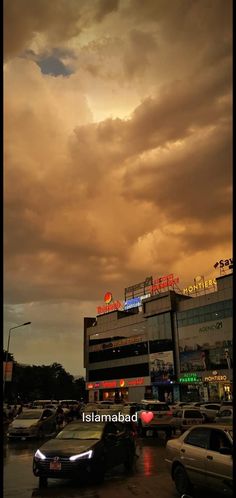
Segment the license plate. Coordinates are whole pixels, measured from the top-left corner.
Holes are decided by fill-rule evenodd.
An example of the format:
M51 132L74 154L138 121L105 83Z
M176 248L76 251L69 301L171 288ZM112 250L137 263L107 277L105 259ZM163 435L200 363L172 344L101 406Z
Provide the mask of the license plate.
M57 462L50 462L50 470L54 470L58 471L61 470L61 463Z

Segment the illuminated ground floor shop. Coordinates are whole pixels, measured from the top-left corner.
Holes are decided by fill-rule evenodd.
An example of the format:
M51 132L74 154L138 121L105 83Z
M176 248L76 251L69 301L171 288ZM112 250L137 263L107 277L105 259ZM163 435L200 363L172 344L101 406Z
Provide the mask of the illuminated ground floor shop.
M150 386L150 377L138 377L140 378L125 379L91 382L86 382L86 387L88 395L87 397L89 402L100 401L129 401L138 402L142 399L148 399L152 398L151 394L152 390Z
M180 397L181 401L192 402L202 401L206 401L219 402L224 400L227 401L232 401L233 395L233 390L232 369L218 372L217 371L209 372L204 372L203 376L198 375L198 379L194 378L194 374L190 374L181 377L180 388Z

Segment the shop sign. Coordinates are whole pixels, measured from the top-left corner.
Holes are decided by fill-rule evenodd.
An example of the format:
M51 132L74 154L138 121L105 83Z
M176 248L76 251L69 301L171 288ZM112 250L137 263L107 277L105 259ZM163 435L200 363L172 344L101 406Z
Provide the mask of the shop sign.
M216 329L218 330L222 328L223 327L223 323L224 322L220 321L210 326L206 326L199 328L199 332L205 332Z
M104 389L108 389L124 387L133 387L137 386L144 385L145 381L144 377L139 377L141 378L129 379L124 379L108 381L92 382L90 382L86 383L87 389L98 389L96 388Z
M197 382L201 382L202 380L200 376L199 376L195 373L189 373L191 374L187 374L180 377L179 380L180 383L186 383Z
M216 262L214 265L214 267L215 269L219 267L219 268L223 269L221 268L228 267L230 269L234 268L233 267L233 259L231 258L227 259L224 260L222 258L221 260Z
M136 378L138 379L130 380L126 380L125 384L128 386L139 386L144 384L144 378Z
M89 352L100 351L106 349L124 346L126 345L133 344L145 341L147 336L143 335L136 335L138 336L133 336L118 340L101 344L95 345L89 347Z
M211 375L204 378L205 383L206 382L222 382L229 381L229 380L227 375Z
M206 280L202 279L199 283L196 282L192 285L183 289L183 294L190 294L196 292L202 291L202 290L210 288L217 285L216 279L212 279Z

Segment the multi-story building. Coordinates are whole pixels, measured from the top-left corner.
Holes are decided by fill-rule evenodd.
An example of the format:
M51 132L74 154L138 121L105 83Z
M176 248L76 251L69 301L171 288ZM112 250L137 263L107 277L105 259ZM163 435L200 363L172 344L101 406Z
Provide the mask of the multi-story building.
M86 371L86 385L89 400L98 400L122 397L131 401L138 401L143 398L175 401L180 399L193 401L198 399L217 400L224 396L232 396L232 273L217 278L213 285L203 281L201 295L182 292L174 287L173 275L159 279L157 285L150 280L126 289L124 302L113 302L110 292L105 297L106 306L98 307L97 317L84 319L84 360Z

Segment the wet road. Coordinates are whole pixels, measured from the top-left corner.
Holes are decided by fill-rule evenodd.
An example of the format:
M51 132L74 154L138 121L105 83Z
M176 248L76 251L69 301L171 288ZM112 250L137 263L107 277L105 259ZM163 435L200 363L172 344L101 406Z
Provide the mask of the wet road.
M36 441L26 442L22 441L8 442L4 445L4 498L30 498L34 497L69 498L122 498L131 498L156 497L158 492L158 498L178 498L177 493L167 470L165 462L165 438L160 435L157 439L147 438L141 441L141 449L139 458L137 460L134 471L128 475L124 473L123 466L118 467L107 474L104 483L100 485L82 485L66 480L48 480L48 488L44 489L38 489L38 479L32 474L32 462L33 454L40 444Z
M118 467L108 474L106 476L104 483L100 485L81 485L68 480L61 480L49 479L47 489L38 489L38 479L32 474L32 461L33 455L38 447L43 443L35 441L28 442L18 441L14 442L12 441L4 443L4 498L31 498L35 497L48 498L143 498L178 498L177 492L166 467L165 458L165 435L159 434L158 438L145 438L140 441L141 446L140 455L137 459L134 471L130 474L125 474L122 466ZM216 498L216 494L205 493L199 491L195 494L195 498Z

